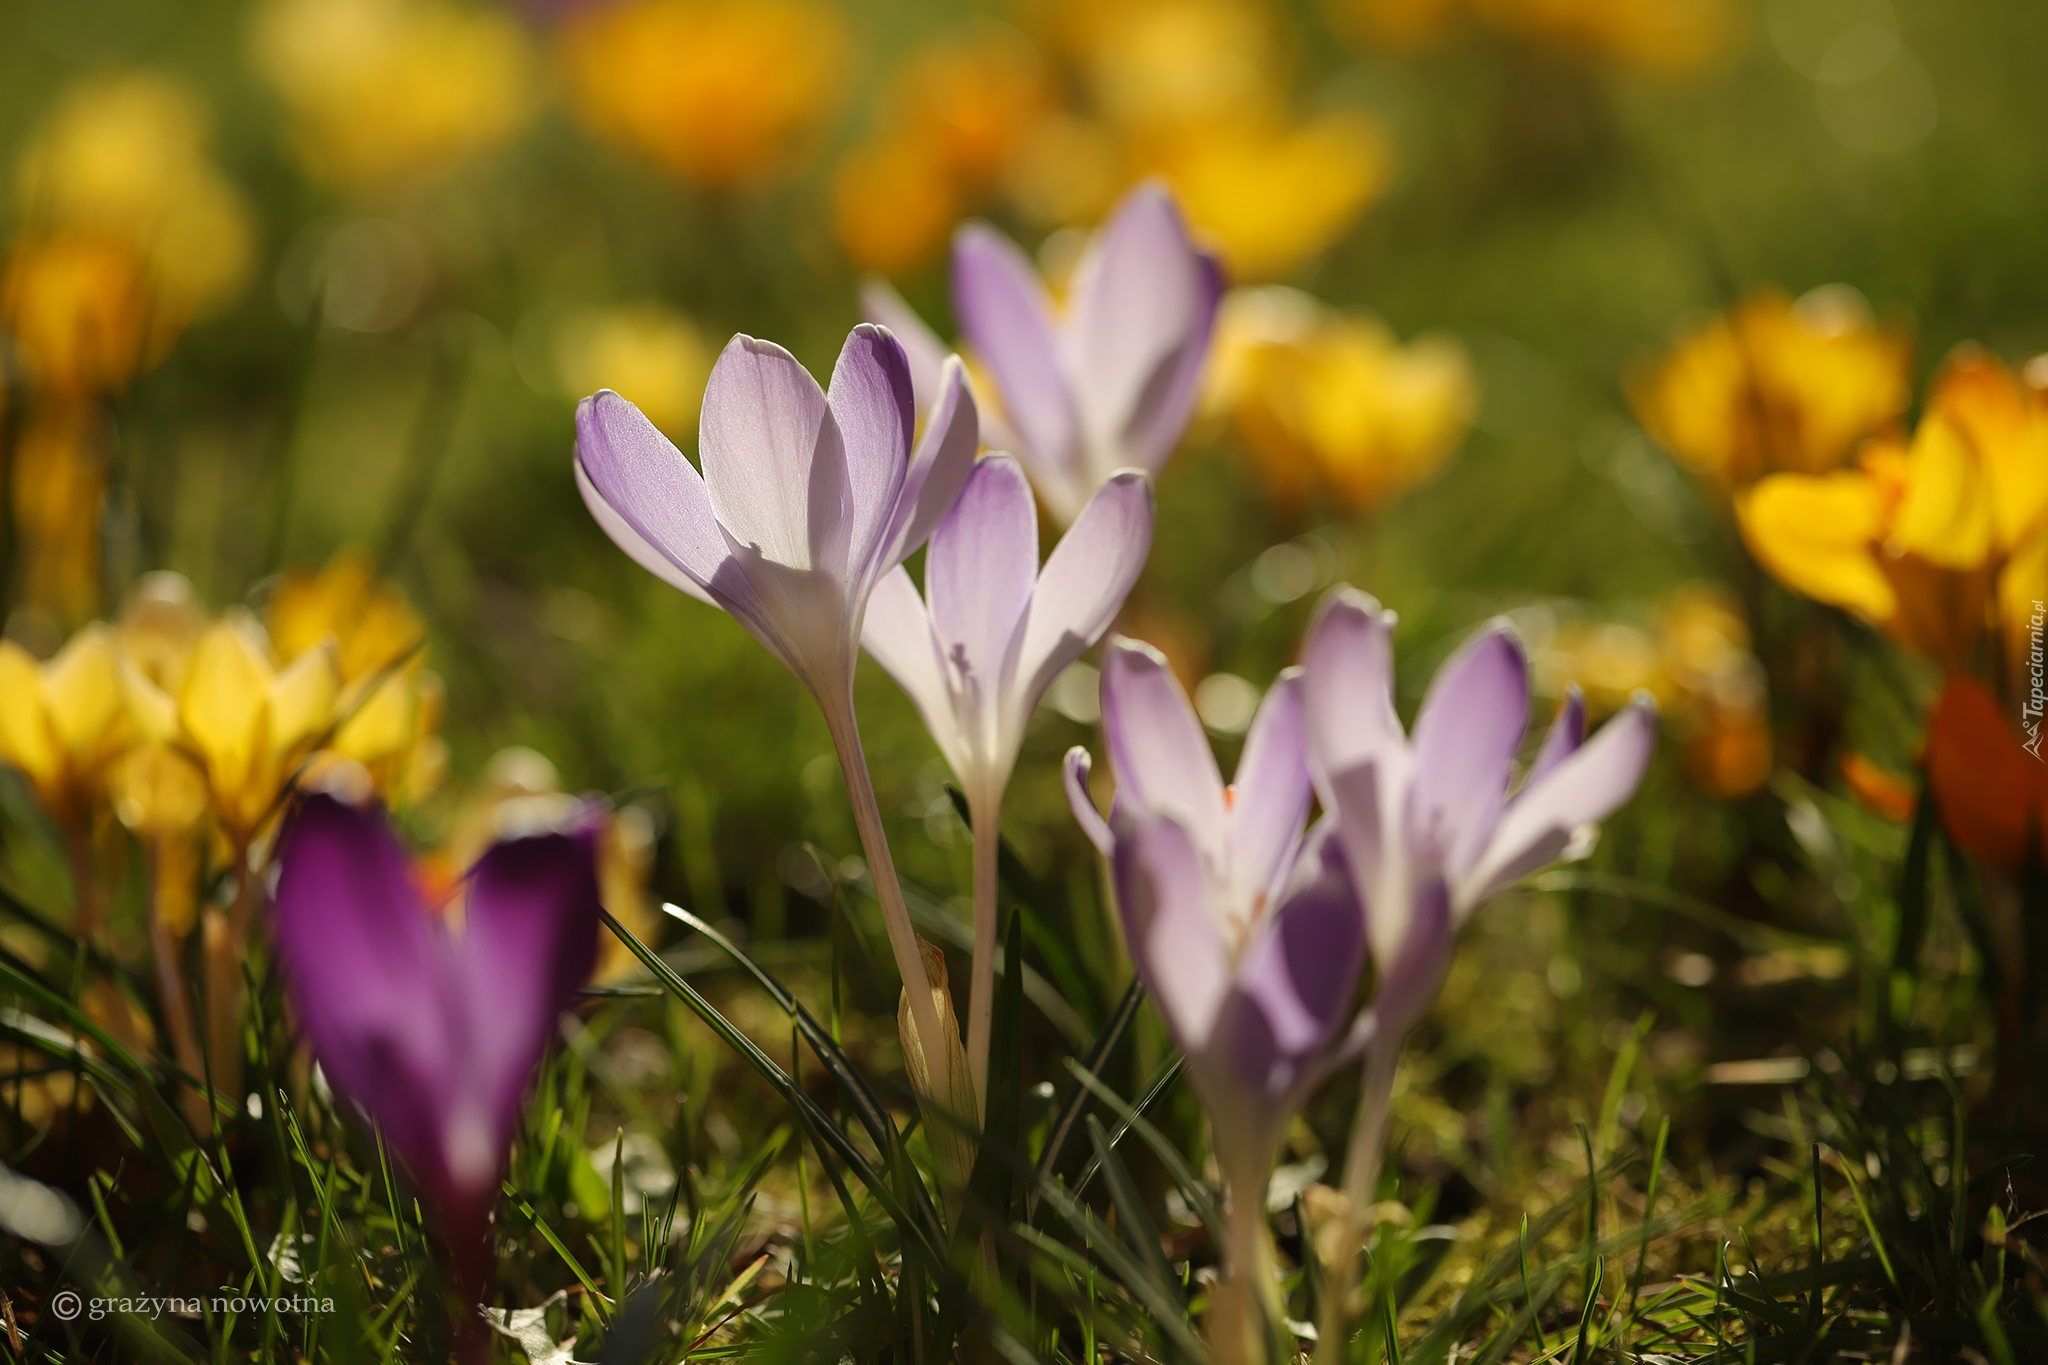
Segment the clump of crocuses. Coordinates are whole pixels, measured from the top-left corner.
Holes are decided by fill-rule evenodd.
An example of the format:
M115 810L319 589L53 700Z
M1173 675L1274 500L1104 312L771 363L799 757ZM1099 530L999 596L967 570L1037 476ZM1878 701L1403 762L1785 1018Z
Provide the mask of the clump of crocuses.
M1456 929L1484 901L1515 879L1590 844L1591 830L1634 792L1654 747L1654 711L1646 697L1633 702L1588 742L1580 699L1570 697L1518 787L1513 780L1529 712L1528 666L1518 639L1503 625L1485 627L1437 672L1408 735L1393 708L1393 615L1364 593L1342 586L1325 600L1304 647L1304 665L1277 680L1254 719L1233 786L1224 788L1199 725L1162 657L1145 646L1113 642L1103 674L1103 721L1119 785L1107 822L1086 793L1087 753L1070 752L1067 779L1077 818L1111 859L1123 927L1138 969L1189 1060L1190 1074L1210 1113L1217 1156L1231 1193L1232 1240L1210 1336L1221 1361L1255 1360L1272 1300L1264 1221L1265 1182L1285 1123L1312 1089L1342 1062L1363 1052L1367 1072L1345 1172L1346 1206L1321 1335L1335 1361L1345 1338L1344 1303L1377 1178L1393 1073L1405 1037L1440 988ZM1376 976L1371 1004L1346 1025L1359 974L1369 955ZM1325 814L1307 828L1312 792Z
M542 831L497 843L480 857L446 905L426 900L411 860L375 803L357 805L324 792L306 797L283 836L276 900L276 940L298 1022L334 1091L374 1123L433 1211L445 1241L455 1287L469 1304L486 1296L489 1278L488 1224L527 1084L558 1021L594 968L600 922L594 825ZM481 1349L467 1313L458 1323L473 1355Z

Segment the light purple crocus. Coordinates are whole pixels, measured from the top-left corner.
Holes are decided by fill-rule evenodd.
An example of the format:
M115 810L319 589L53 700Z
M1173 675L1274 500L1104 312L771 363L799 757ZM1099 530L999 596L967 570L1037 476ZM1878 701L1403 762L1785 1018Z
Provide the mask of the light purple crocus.
M459 913L446 915L423 900L410 860L379 809L316 793L301 804L282 839L276 902L276 942L297 1019L333 1089L372 1118L442 1224L458 1288L474 1303L486 1295L489 1260L487 1225L526 1086L562 1013L594 968L600 922L594 826L498 842L481 857L464 881Z
M909 694L967 796L975 848L975 919L967 1050L977 1103L985 1111L996 930L996 854L1000 804L1031 714L1051 681L1105 632L1145 564L1154 525L1150 479L1138 470L1119 470L1095 495L1040 569L1037 516L1030 486L1013 458L994 453L978 462L956 504L930 537L922 599L904 568L893 569L876 588L865 622L863 645Z
M1236 1359L1256 1320L1253 1302L1271 1314L1265 1203L1269 1173L1287 1122L1308 1094L1354 1046L1346 1024L1365 955L1365 925L1334 824L1326 820L1305 831L1313 789L1305 749L1300 670L1284 672L1269 690L1251 724L1232 786L1225 787L1200 723L1164 658L1150 646L1115 638L1106 649L1102 680L1103 723L1118 785L1107 821L1099 815L1087 790L1090 756L1078 747L1067 755L1066 782L1076 817L1111 861L1121 923L1137 970L1187 1059L1189 1075L1211 1118L1215 1154L1230 1191L1231 1248L1225 1264L1231 1293L1210 1331L1220 1358Z
M1148 182L1128 194L1085 248L1059 309L1023 251L987 223L967 223L956 235L951 267L953 306L963 337L985 365L1000 403L1003 444L1021 460L1049 510L1063 524L1072 522L1093 493L1124 466L1157 473L1178 443L1193 409L1222 291L1221 267L1213 256L1196 247L1172 198L1162 186ZM870 285L863 298L869 318L904 330L918 373L931 376L943 348L887 286Z
M1526 660L1518 638L1505 624L1489 625L1458 649L1437 671L1418 712L1412 735L1404 733L1393 704L1393 613L1354 587L1339 586L1324 600L1305 645L1302 696L1309 759L1323 808L1332 814L1365 911L1367 935L1378 981L1372 1004L1363 1093L1347 1160L1345 1191L1351 1218L1361 1220L1375 1193L1394 1072L1405 1035L1438 993L1456 931L1478 906L1515 879L1590 845L1594 827L1632 795L1654 750L1655 705L1642 694L1587 741L1584 704L1575 691L1568 697L1519 785L1513 780L1531 703ZM1333 1283L1347 1283L1363 1222L1346 1234ZM1341 1318L1325 1318L1323 1340L1344 1340ZM1340 1315L1342 1294L1329 1296Z
M698 426L702 475L631 403L607 389L582 402L577 412L576 480L591 514L622 549L664 581L731 614L813 691L834 741L899 970L923 1036L941 1037L916 939L895 873L858 736L851 689L869 596L881 578L921 545L956 499L973 465L978 443L977 414L958 358L943 362L921 439L912 444L918 414L906 352L887 329L863 323L847 337L827 391L781 346L741 335L727 344L708 381Z

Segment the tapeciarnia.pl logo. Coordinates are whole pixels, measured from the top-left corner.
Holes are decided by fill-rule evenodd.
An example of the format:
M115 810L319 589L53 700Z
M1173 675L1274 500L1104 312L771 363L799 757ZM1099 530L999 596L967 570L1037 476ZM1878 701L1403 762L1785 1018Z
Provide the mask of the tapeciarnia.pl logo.
M2048 686L2044 686L2044 675L2048 675L2048 665L2044 665L2044 649L2043 638L2044 622L2048 622L2048 606L2036 599L2030 622L2030 640L2028 657L2029 693L2022 707L2022 721L2027 736L2023 748L2039 761L2045 761L2042 751L2044 711L2048 711Z

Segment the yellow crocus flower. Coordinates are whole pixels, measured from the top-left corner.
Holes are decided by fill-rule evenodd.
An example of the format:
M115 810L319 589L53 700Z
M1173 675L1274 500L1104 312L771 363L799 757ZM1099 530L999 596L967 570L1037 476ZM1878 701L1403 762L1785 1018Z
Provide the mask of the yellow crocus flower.
M1447 336L1426 336L1402 346L1376 318L1341 314L1293 289L1234 290L1222 307L1211 377L1211 404L1229 410L1263 477L1282 502L1299 503L1317 486L1327 487L1353 513L1373 512L1433 475L1463 437L1477 404L1477 383L1462 347Z
M582 8L561 26L557 41L571 109L595 135L647 157L680 179L710 188L729 189L772 181L783 174L840 100L850 44L840 9L821 0L621 0Z
M51 814L66 827L88 819L108 765L127 738L115 652L109 630L96 622L80 631L49 661L41 664L13 641L0 640L0 759L21 771Z
M13 337L25 360L30 382L39 391L68 399L117 392L138 372L161 359L163 334L152 326L148 264L130 244L105 232L75 231L39 235L18 240L10 252L0 282L0 325Z
M436 0L269 0L254 15L250 37L255 63L290 113L293 142L314 176L348 188L368 189L439 172L506 143L524 129L537 107L535 63L528 39L514 16L482 6L460 6Z
M1739 488L1775 471L1820 474L1849 460L1860 441L1893 428L1910 400L1910 349L1904 335L1873 323L1858 295L1831 285L1793 301L1775 290L1759 290L1725 313L1682 335L1665 358L1630 377L1629 396L1644 427L1679 460L1723 487Z
M198 638L178 696L170 698L133 667L123 672L131 713L144 733L176 744L201 763L216 813L233 846L245 850L274 806L297 764L333 725L343 680L334 647L325 641L281 669L273 662L259 626L247 616L215 622Z

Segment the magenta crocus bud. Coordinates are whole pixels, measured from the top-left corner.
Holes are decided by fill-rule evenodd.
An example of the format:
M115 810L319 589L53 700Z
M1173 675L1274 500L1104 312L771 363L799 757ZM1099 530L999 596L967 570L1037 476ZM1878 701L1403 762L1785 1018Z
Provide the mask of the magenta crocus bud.
M332 1089L374 1122L437 1216L448 1247L456 1286L472 1303L484 1298L489 1276L487 1226L527 1084L562 1014L594 968L600 924L594 829L542 833L497 843L476 862L446 912L424 901L408 856L376 804L358 806L318 793L303 802L283 836L276 901L276 942L298 1021Z

